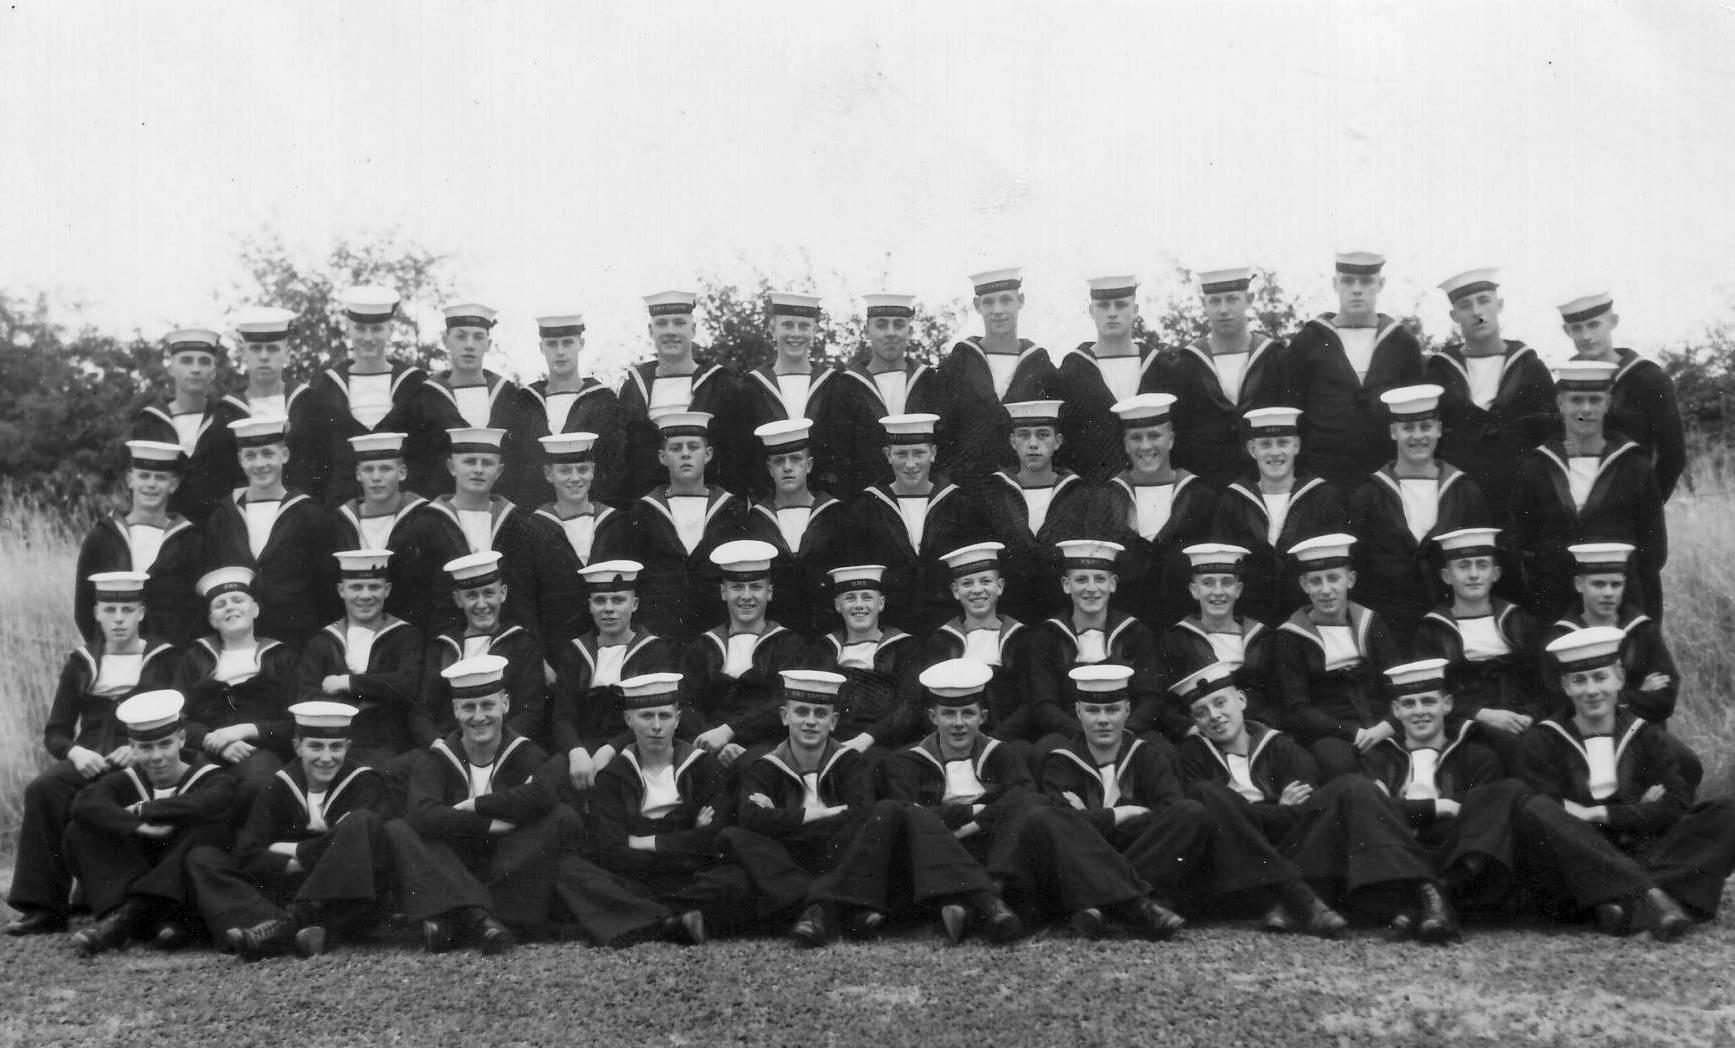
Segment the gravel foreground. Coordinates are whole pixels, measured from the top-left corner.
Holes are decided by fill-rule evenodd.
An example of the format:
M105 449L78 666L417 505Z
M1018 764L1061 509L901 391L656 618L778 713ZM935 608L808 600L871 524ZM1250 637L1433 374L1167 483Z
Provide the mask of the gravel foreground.
M1085 943L1048 933L1007 949L969 943L951 949L919 929L883 942L800 953L777 939L727 941L695 949L656 944L612 952L573 944L530 944L499 960L470 952L425 957L402 934L305 962L285 958L249 965L202 947L167 955L140 945L88 961L75 959L65 936L0 941L0 1045L296 1046L381 1045L833 1045L1012 1046L1155 1044L1162 1046L1456 1045L1735 1045L1735 930L1727 916L1668 947L1637 938L1619 942L1581 928L1472 928L1465 943L1447 948L1388 943L1371 930L1337 943L1263 935L1244 922L1189 928L1175 945L1120 941Z

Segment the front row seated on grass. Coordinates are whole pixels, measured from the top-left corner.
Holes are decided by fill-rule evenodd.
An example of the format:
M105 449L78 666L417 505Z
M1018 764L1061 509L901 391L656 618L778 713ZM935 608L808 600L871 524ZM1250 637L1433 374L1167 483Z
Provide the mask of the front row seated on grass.
M1642 931L1666 943L1716 913L1724 880L1735 867L1735 800L1691 804L1664 734L1622 706L1621 629L1593 626L1549 644L1570 709L1540 722L1521 737L1521 777L1509 777L1470 726L1453 722L1445 659L1424 660L1388 669L1397 733L1370 746L1362 770L1322 784L1308 749L1283 732L1249 720L1232 664L1214 663L1173 684L1172 693L1198 730L1169 754L1127 732L1129 668L1076 666L1078 739L1044 753L1039 786L1023 756L981 732L991 668L969 659L945 660L921 674L931 733L882 759L877 785L865 756L833 739L845 676L825 671L785 670L777 707L785 738L734 768L678 737L681 675L659 672L620 682L631 741L601 771L589 799L590 825L556 793L567 769L511 729L506 659L484 654L447 668L456 729L412 763L406 816L390 820L384 776L350 757L356 706L322 700L293 706L295 760L269 779L230 846L236 775L190 745L180 692L144 691L115 710L130 742L127 766L101 774L73 800L64 853L97 918L71 938L85 956L144 939L172 949L202 931L247 960L293 951L309 957L397 912L417 923L430 953L464 942L496 954L524 936L575 938L613 947L659 938L696 945L717 934L784 929L802 947L875 934L897 921L934 918L949 939L1015 940L1030 922L1060 922L1089 939L1117 920L1152 941L1172 938L1190 916L1262 912L1265 929L1338 937L1353 917L1383 923L1397 936L1443 943L1459 936L1457 913L1588 918L1611 935Z

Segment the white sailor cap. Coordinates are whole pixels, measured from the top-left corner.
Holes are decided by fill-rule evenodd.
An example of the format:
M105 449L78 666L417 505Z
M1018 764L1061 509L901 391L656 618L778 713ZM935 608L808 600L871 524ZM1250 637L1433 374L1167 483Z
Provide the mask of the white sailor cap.
M940 706L965 706L981 701L983 692L993 675L992 669L984 663L973 659L955 658L938 662L920 673L918 680L932 698L934 704Z
M1631 544L1616 542L1596 542L1571 545L1568 549L1575 561L1575 574L1624 574L1628 562L1636 547Z
M458 591L480 588L501 580L502 574L501 567L502 555L497 549L468 554L448 561L442 567L449 578L453 590Z
M132 571L111 571L91 574L87 578L94 588L96 603L142 603L145 588L149 580L149 573Z
M886 293L864 295L865 317L869 319L880 317L897 317L910 318L914 316L915 295Z
M1139 284L1138 276L1130 275L1096 277L1087 279L1091 301L1109 301L1136 296Z
M583 578L589 593L634 592L640 573L645 569L642 563L632 560L618 559L600 562L578 569L578 574Z
M624 708L628 710L639 710L677 704L683 674L676 672L653 672L620 680L618 686L622 693Z
M1029 400L1008 402L1004 406L1010 418L1012 429L1057 426L1064 403L1060 400Z
M1438 384L1420 384L1389 389L1380 395L1381 400L1394 420L1418 422L1438 417L1438 405L1444 391Z
M932 413L912 413L881 417L879 421L886 434L888 445L930 444L934 442L933 435L940 416Z
M810 444L810 433L813 423L811 419L797 418L770 422L755 428L754 435L761 441L767 456L787 454L807 449Z
M783 698L788 701L829 704L837 704L841 688L847 681L843 675L834 672L800 669L780 671L783 688Z
M538 441L544 451L545 461L549 463L577 463L591 461L594 444L599 438L598 433L582 432L555 434L539 438Z
M448 330L461 327L478 327L490 330L495 324L498 311L492 307L476 302L462 302L443 307L445 326Z
M139 693L120 703L115 710L115 714L125 727L130 739L136 742L148 742L166 738L182 726L185 698L181 692L169 688Z
M1181 552L1190 560L1190 570L1192 575L1240 574L1245 558L1251 555L1251 551L1238 545L1219 543L1199 543L1185 547Z
M1005 291L1016 291L1022 288L1022 269L1017 267L1010 267L985 271L973 274L969 278L976 296L980 296Z
M387 577L387 567L393 552L387 548L382 550L364 550L342 551L332 554L339 561L340 577L344 579L382 579Z
M234 435L237 448L252 448L282 443L286 440L287 419L281 417L263 416L253 416L232 421L227 425Z
M141 440L129 440L125 442L129 454L129 467L133 469L161 472L182 472L187 464L184 453L179 445L165 442Z
M169 332L164 338L166 353L171 354L190 351L216 354L221 352L221 337L216 331L203 328L184 328Z
M1563 322L1570 324L1585 321L1610 312L1613 308L1612 294L1607 291L1598 291L1576 297L1569 301L1561 304L1557 307L1562 316Z
M585 333L585 322L582 313L568 313L539 316L535 318L538 328L538 339L554 339L579 336Z
M1344 533L1333 533L1306 539L1291 546L1287 553L1298 561L1300 569L1303 573L1347 566L1350 562L1350 550L1357 540L1355 536Z
M1234 664L1218 661L1209 664L1173 682L1168 688L1181 702L1184 706L1188 706L1228 688L1234 687L1234 674L1237 668Z
M696 436L709 438L709 427L713 417L711 413L705 412L653 409L650 414L659 431L660 437L665 440L678 437Z
M441 671L441 676L450 684L450 695L453 700L479 698L502 693L504 689L504 675L509 663L505 657L494 654L483 654L457 661Z
M347 439L358 462L399 458L403 458L403 447L407 434L394 432L381 432L359 435Z
M1292 436L1299 434L1298 419L1302 413L1301 409L1289 407L1267 407L1249 410L1243 414L1249 438Z
M1080 696L1082 702L1110 702L1125 698L1133 671L1130 666L1103 663L1073 667L1068 674Z
M1614 374L1618 369L1618 365L1609 362L1586 360L1570 360L1557 365L1554 371L1556 390L1560 392L1607 392L1612 384Z
M1055 544L1061 555L1065 571L1102 569L1115 572L1117 559L1125 547L1116 542L1094 539L1064 540Z
M1381 253L1356 249L1356 251L1337 252L1335 262L1336 273L1350 275L1378 275L1387 261Z
M1561 674L1595 669L1614 664L1618 659L1620 650L1625 638L1624 631L1616 627L1592 627L1572 631L1549 643L1545 650L1556 662Z
M818 296L787 292L770 292L768 296L771 316L791 316L817 319L820 315L820 300Z
M1176 395L1168 393L1143 393L1115 402L1111 409L1118 417L1123 430L1129 430L1153 427L1170 421L1170 411L1178 400Z
M446 433L449 443L449 455L486 453L500 454L507 431L502 428L474 427L447 428Z
M941 559L947 566L954 579L988 570L1000 570L999 554L1007 547L999 542L990 541L967 545L943 554Z
M351 287L340 296L346 317L355 323L370 324L388 322L396 314L400 299L399 293L390 289L373 285Z
M1384 671L1394 696L1417 694L1444 690L1446 685L1446 671L1448 660L1441 658L1426 658L1391 667Z
M294 704L287 708L294 721L299 735L312 738L345 738L349 736L352 721L360 712L358 707L345 703L323 700L314 700Z
M885 566L877 564L844 566L828 570L833 593L837 594L857 590L882 591Z
M1438 286L1447 296L1449 301L1454 303L1464 297L1484 291L1496 290L1499 285L1499 269L1494 267L1485 267L1460 272L1441 282Z
M1449 561L1477 557L1494 556L1498 550L1498 538L1502 529L1487 527L1470 527L1455 530L1435 536L1445 561Z
M219 596L234 592L240 592L252 595L255 570L242 566L227 566L215 569L202 575L195 584L195 589L207 603Z
M651 317L678 314L690 314L694 311L697 300L697 294L693 292L674 290L670 290L644 296L643 300Z
M771 564L777 556L777 548L771 544L760 540L744 539L726 542L716 547L710 555L711 562L720 568L724 579L730 581L750 581L769 577Z
M1254 270L1248 266L1237 266L1225 268L1198 271L1196 277L1202 294L1208 295L1247 290L1250 286L1254 276Z
M255 307L240 312L232 319L235 329L244 343L255 344L280 342L288 338L292 324L299 317L292 310L276 307Z

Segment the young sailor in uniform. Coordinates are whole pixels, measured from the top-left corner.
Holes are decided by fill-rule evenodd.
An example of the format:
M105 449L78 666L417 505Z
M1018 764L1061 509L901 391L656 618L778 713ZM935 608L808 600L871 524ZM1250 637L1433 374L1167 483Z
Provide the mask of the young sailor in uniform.
M1134 341L1134 332L1139 316L1137 276L1100 277L1089 279L1089 315L1096 329L1096 341L1081 343L1058 366L1059 395L1064 403L1059 424L1065 440L1058 457L1061 466L1081 475L1094 488L1128 468L1130 450L1123 442L1124 415L1117 421L1118 405L1156 388L1168 379L1162 351L1151 343Z
M1616 364L1611 386L1606 428L1632 438L1651 457L1662 499L1667 502L1687 464L1684 431L1673 382L1656 362L1637 354L1633 349L1614 346L1614 333L1620 322L1611 293L1600 290L1578 296L1559 306L1563 331L1572 341L1576 359Z
M922 663L925 667L947 659L968 658L988 666L993 674L984 692L988 715L984 730L1003 741L1023 740L1028 728L1016 720L1024 701L1023 662L1028 627L1000 612L998 604L1005 588L999 569L1000 542L974 543L948 552L941 557L952 577L951 591L960 612L926 639Z
M514 421L507 427L516 437L515 455L509 462L501 493L522 506L539 506L559 497L558 485L546 468L555 461L547 456L562 444L550 444L546 438L570 434L592 433L591 461L594 465L590 497L609 502L617 498L624 487L624 440L617 392L580 369L580 358L584 348L585 318L577 312L536 317L539 345L546 366L547 376L520 388L515 395Z
M973 497L988 484L991 473L1015 461L1008 444L1011 422L1004 405L1009 402L1048 399L1060 394L1059 376L1046 348L1019 336L1019 315L1025 303L1021 269L1011 268L975 274L970 278L974 288L973 307L982 318L984 333L956 341L935 370L942 396L939 463L950 478Z
M198 916L184 867L188 854L200 845L226 846L234 788L231 778L188 745L187 727L182 715L184 698L172 689L140 693L120 704L115 715L125 725L133 756L126 767L109 772L81 791L73 802L65 846L71 868L83 885L95 922L71 936L77 954L86 957L125 945L132 938L147 938L159 949L176 949L187 941Z
M403 433L385 432L360 435L350 440L360 496L337 507L332 542L335 550L391 550L389 611L426 633L457 623L459 616L439 578L440 565L466 552L466 543L448 519L434 513L428 500L402 487L407 471L402 449L405 437Z
M1208 333L1183 348L1162 391L1176 394L1179 402L1174 412L1178 464L1215 485L1225 484L1244 467L1241 421L1248 411L1285 404L1288 394L1285 346L1279 341L1250 327L1252 268L1239 267L1197 273L1201 298L1209 324Z
M1613 627L1594 627L1562 636L1548 645L1572 709L1545 720L1525 736L1522 756L1525 782L1536 792L1553 799L1582 825L1574 836L1560 835L1530 853L1529 889L1553 912L1592 912L1600 929L1615 934L1646 930L1659 943L1676 939L1695 921L1715 918L1726 879L1735 868L1735 801L1725 798L1693 804L1662 732L1619 704L1625 680L1620 653L1625 634Z
M384 848L380 811L387 789L379 772L349 759L349 725L358 711L352 705L312 700L290 706L296 759L273 775L246 815L232 852L208 845L194 849L187 857L187 871L201 915L214 940L250 962L293 950L304 958L325 954L333 938L362 936L383 916L378 908L386 893L389 861Z
M1446 596L1430 549L1435 536L1465 528L1485 526L1492 522L1476 482L1452 465L1435 457L1441 434L1438 404L1444 389L1434 384L1389 389L1381 397L1390 419L1389 434L1397 456L1359 480L1349 497L1349 531L1358 536L1354 557L1358 581L1355 599L1385 616L1397 637L1411 637L1421 617Z
M592 628L587 608L588 594L580 574L588 564L609 560L627 545L626 514L596 500L596 479L600 468L595 451L602 439L594 432L574 432L541 437L543 489L553 491L553 502L546 502L524 518L523 529L531 570L525 571L518 584L529 588L522 605L529 607L546 651L553 652Z
M349 359L318 373L290 406L290 485L334 507L358 496L357 447L351 438L402 431L406 408L428 376L420 367L390 360L393 323L398 314L399 294L386 288L365 286L348 289L341 297Z
M1240 613L1238 603L1243 590L1240 571L1249 551L1242 547L1220 543L1200 543L1184 548L1191 575L1188 589L1195 602L1195 613L1172 624L1159 637L1159 655L1167 680L1178 680L1216 662L1234 667L1234 683L1246 698L1249 717L1274 724L1277 711L1267 706L1273 691L1273 628Z
M772 493L752 505L748 519L749 535L779 548L773 571L775 598L772 616L805 636L821 634L838 622L827 591L827 572L847 558L843 546L846 537L845 506L837 497L812 491L808 484L816 467L812 436L816 423L806 418L767 422L753 433L762 445Z
M883 293L865 295L864 349L857 359L837 372L824 411L814 419L818 442L828 449L828 463L812 480L815 486L847 501L872 485L889 482L894 474L886 460L878 420L888 416L939 412L943 406L935 370L909 357L915 296Z
M1390 718L1382 671L1399 661L1399 646L1377 614L1349 599L1355 580L1350 553L1355 537L1339 533L1306 540L1287 551L1298 562L1301 588L1309 602L1278 626L1274 643L1276 691L1288 729L1309 748L1325 781L1359 773L1358 754L1398 731Z
M866 488L850 507L848 547L856 559L886 565L887 621L919 637L950 617L952 604L948 589L950 577L940 560L941 553L982 538L979 516L959 486L934 475L936 414L913 414L880 419L885 435L884 457L892 464L893 480Z
M507 724L520 735L540 745L548 730L547 669L540 638L511 615L509 586L502 570L502 557L496 550L462 556L446 563L443 569L450 582L451 598L463 614L463 624L437 634L429 640L424 651L418 698L428 716L416 723L423 733L414 740L421 747L453 729L449 688L443 671L460 660L490 653L508 659L506 688L513 697L513 708Z
M453 475L446 469L449 430L498 428L509 434L504 452L508 459L519 457L518 436L511 428L515 421L516 384L484 368L497 313L493 308L480 303L468 302L443 306L445 328L441 340L448 357L449 370L430 376L407 405L403 425L409 435L405 453L409 471L408 487L430 497L453 491Z
M1104 494L1108 502L1109 534L1126 547L1119 574L1128 583L1117 591L1117 606L1159 630L1190 612L1192 603L1187 591L1189 574L1183 547L1208 538L1218 494L1195 475L1171 464L1175 441L1172 412L1176 397L1166 393L1144 393L1114 403L1111 410L1118 419L1126 459L1131 465L1108 482Z
M129 463L125 481L129 494L128 509L101 518L82 538L76 563L73 608L75 625L87 642L96 639L95 590L90 578L100 573L123 571L148 575L142 593L148 632L178 647L189 643L205 629L204 613L194 587L206 561L202 532L184 516L169 509L170 499L182 481L185 459L178 444L135 440L126 442Z
M1382 403L1387 392L1422 381L1424 352L1414 333L1401 321L1378 311L1378 298L1385 285L1384 255L1364 250L1337 253L1332 283L1339 309L1310 318L1288 342L1289 380L1295 405L1302 409L1303 463L1309 473L1329 481L1347 499L1367 475L1384 463L1387 426Z
M1247 411L1245 452L1256 469L1232 481L1218 498L1210 536L1216 541L1242 546L1252 552L1243 565L1242 578L1245 589L1240 605L1249 616L1263 621L1280 622L1304 603L1303 596L1289 583L1292 573L1283 552L1300 540L1343 529L1346 519L1338 491L1325 480L1296 472L1301 447L1298 426L1299 411L1293 408L1275 407Z
M334 522L329 511L303 492L289 490L282 481L288 460L286 420L281 417L255 416L230 423L246 485L219 502L204 525L207 563L220 567L243 567L253 572L251 587L261 606L259 632L298 649L336 612L331 558Z
M446 430L448 452L444 465L456 484L454 492L431 499L428 509L445 520L449 527L448 543L461 543L460 549L472 554L493 551L501 553L500 569L507 584L509 611L516 621L539 633L529 577L541 568L533 559L535 551L527 526L527 513L494 491L503 473L508 434L502 429L462 429Z
M1443 388L1440 410L1443 433L1438 457L1469 474L1482 490L1493 521L1507 521L1511 496L1515 491L1512 466L1527 451L1550 437L1558 425L1553 380L1533 349L1520 341L1503 339L1499 320L1505 304L1499 293L1498 270L1485 267L1456 274L1439 284L1451 305L1451 316L1463 339L1428 356L1425 367L1427 381Z
M921 696L917 676L923 664L920 642L906 632L880 624L885 603L882 565L849 565L831 570L831 591L844 627L816 639L810 657L813 668L842 675L833 734L841 745L869 757L869 767L874 769L885 754L916 741L921 735Z
M655 634L683 644L719 621L721 609L711 598L711 585L718 577L710 556L719 545L740 538L745 529L745 502L719 486L706 484L705 469L715 453L709 435L714 419L705 412L659 412L655 422L662 439L658 456L667 483L638 499L628 513L625 553L646 566L640 580L641 622Z
M292 326L298 318L293 311L277 307L257 307L238 312L232 321L238 338L237 353L245 379L243 388L228 393L224 399L239 408L245 417L287 419L294 401L308 388L305 383L290 389L285 380Z
M709 458L711 483L734 492L744 491L752 466L750 433L753 425L740 412L736 377L717 363L699 363L694 356L694 312L697 296L691 292L666 291L644 297L650 318L648 329L655 351L655 359L630 369L618 391L621 423L626 440L622 498L637 498L656 488L664 470L663 455L668 437L657 422L659 416L671 413L704 413L711 431L709 439L718 452L714 461Z
M84 786L110 771L129 766L134 755L116 711L119 704L131 695L169 688L174 684L178 662L173 646L143 635L145 574L134 572L96 574L89 583L94 594L93 615L102 632L67 655L44 728L43 740L52 762L25 785L14 869L7 901L21 916L6 926L6 934L15 936L58 932L66 929L72 876L65 859L63 841L74 797Z
M820 301L816 296L786 292L769 293L770 341L775 355L771 362L746 371L739 379L742 410L755 432L767 423L819 419L829 408L829 389L836 371L816 361L814 352L821 312ZM816 470L831 473L829 448L822 439L815 439L810 447ZM771 478L755 471L749 475L746 492L760 498L772 490ZM815 438L829 437L830 429L819 429Z
M166 401L143 406L132 421L128 434L134 439L177 445L186 457L183 479L170 499L170 509L201 525L217 502L241 482L228 423L245 413L236 405L218 396L213 385L222 348L219 334L202 328L173 331L165 339L164 365L174 388Z

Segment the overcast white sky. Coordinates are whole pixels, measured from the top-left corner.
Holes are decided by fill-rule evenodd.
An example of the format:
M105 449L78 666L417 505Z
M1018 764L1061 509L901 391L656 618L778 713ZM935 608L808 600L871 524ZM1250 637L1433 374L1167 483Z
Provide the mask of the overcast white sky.
M595 346L641 348L640 295L749 260L778 279L814 268L832 305L847 310L865 291L907 289L933 301L968 294L967 273L1010 263L1026 267L1027 334L1058 348L1089 336L1082 279L1129 268L1155 278L1177 261L1198 267L1244 260L1274 267L1326 307L1332 251L1369 244L1388 252L1390 312L1420 307L1431 330L1446 328L1437 280L1472 265L1504 266L1509 330L1554 356L1567 348L1551 306L1591 283L1613 288L1629 342L1652 351L1733 313L1735 240L1735 8L1712 3L1556 2L1056 2L620 4L450 2L118 3L17 0L0 17L0 288L85 304L88 319L117 333L220 320L231 303L236 238L269 225L312 255L337 238L396 226L431 249L457 254L465 290L506 311L498 336L516 365L534 361L532 314L572 308L587 313Z

